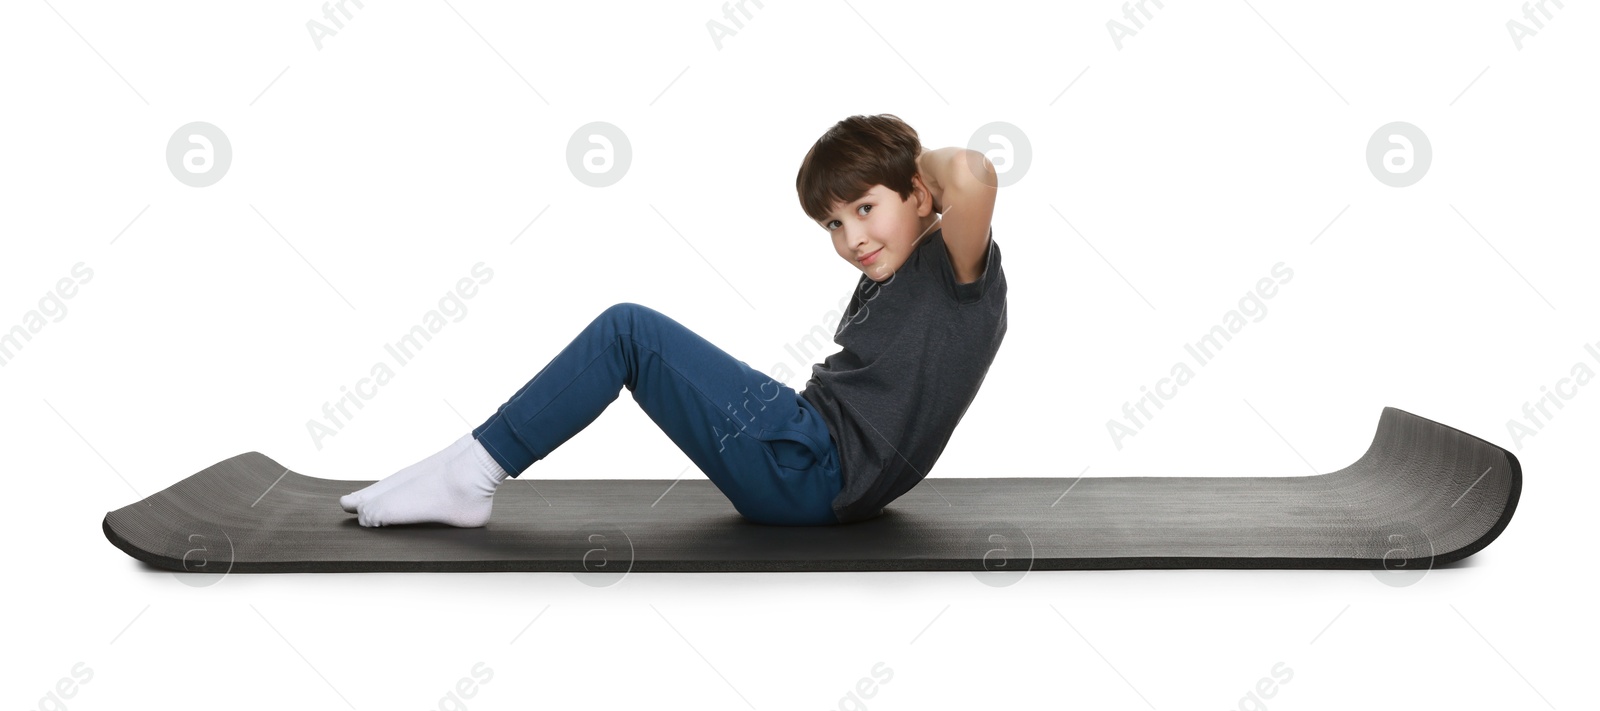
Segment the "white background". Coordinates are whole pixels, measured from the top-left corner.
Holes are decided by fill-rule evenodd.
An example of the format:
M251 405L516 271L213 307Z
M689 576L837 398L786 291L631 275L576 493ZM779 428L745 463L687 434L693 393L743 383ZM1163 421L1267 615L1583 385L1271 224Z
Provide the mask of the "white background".
M35 709L79 661L94 672L66 707L433 708L480 661L495 673L465 707L973 708L1022 703L1119 708L1575 707L1583 704L1595 615L1586 600L1600 384L1582 386L1536 435L1514 442L1507 425L1572 369L1600 339L1595 272L1595 8L1571 1L1517 48L1505 24L1523 16L1519 3L1167 2L1117 49L1107 28L1120 3L767 2L717 48L706 23L726 18L716 1L543 4L370 0L317 50L305 23L323 16L318 3L129 3L32 0L7 4L0 27L4 183L0 206L0 329L17 326L79 261L94 271L66 308L0 369L0 425L7 457L5 705ZM104 540L101 517L227 457L257 450L310 477L375 480L438 450L483 420L607 305L630 300L664 311L740 358L802 387L810 369L783 349L819 324L829 330L858 275L799 208L793 180L806 149L839 118L894 112L931 148L969 144L978 126L1004 120L1027 134L1031 167L1001 190L993 223L1010 282L1009 333L986 381L931 477L1199 475L1288 476L1338 470L1364 452L1383 406L1395 406L1511 447L1525 466L1525 493L1508 530L1465 564L1395 588L1362 571L1129 571L1033 573L1009 587L985 586L968 573L636 574L600 589L566 575L235 575L200 589L138 564ZM526 474L531 478L675 478L690 462L625 396L596 422ZM1295 275L1226 349L1119 450L1106 427L1281 260ZM320 448L305 426L358 380L480 260L495 272L468 307ZM180 184L164 160L168 138L192 120L219 126L234 148L229 172L210 188ZM1434 148L1429 172L1410 188L1381 184L1365 164L1368 138L1391 120L1419 126ZM580 184L564 158L572 132L593 120L617 125L633 145L628 174L606 189ZM1246 697L1279 661L1294 671L1271 700ZM880 662L894 674L870 699L848 695Z

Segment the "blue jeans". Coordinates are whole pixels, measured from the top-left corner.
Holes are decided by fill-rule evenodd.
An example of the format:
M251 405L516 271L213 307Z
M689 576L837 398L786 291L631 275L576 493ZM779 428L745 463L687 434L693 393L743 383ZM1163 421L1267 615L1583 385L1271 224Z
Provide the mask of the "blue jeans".
M839 453L819 412L801 394L731 356L670 317L642 305L621 302L604 310L564 349L471 434L513 478L590 424L626 387L643 410L730 500L740 515L757 523L800 526L838 524L830 504L841 489Z

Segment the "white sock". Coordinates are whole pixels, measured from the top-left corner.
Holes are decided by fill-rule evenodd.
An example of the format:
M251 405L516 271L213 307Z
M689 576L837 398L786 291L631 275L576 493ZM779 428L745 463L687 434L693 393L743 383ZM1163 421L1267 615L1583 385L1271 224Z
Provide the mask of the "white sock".
M509 476L478 441L469 434L463 447L438 459L430 458L415 465L416 471L386 490L363 496L357 504L358 523L364 527L433 522L468 528L484 526L490 519L493 495L498 485Z
M356 513L358 505L363 499L384 492L422 472L438 467L445 460L465 450L467 446L475 441L470 432L443 449L424 459L386 477L362 489L340 498L341 507L348 513Z

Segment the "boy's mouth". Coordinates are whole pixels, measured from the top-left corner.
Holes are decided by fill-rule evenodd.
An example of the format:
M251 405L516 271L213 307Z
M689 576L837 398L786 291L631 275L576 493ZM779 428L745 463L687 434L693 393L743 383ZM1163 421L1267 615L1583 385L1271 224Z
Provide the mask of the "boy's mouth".
M860 263L870 265L876 260L879 253L881 252L882 247L862 257L858 260Z

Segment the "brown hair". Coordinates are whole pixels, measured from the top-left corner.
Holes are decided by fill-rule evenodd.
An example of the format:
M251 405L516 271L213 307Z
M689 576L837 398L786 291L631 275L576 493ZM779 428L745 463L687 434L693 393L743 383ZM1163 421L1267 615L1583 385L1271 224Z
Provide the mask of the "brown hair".
M855 115L838 122L818 139L806 155L798 172L796 185L802 210L815 221L822 221L836 202L849 203L863 196L875 185L880 184L897 192L903 200L908 199L915 188L912 179L918 170L917 158L922 149L917 132L892 113L871 116Z

